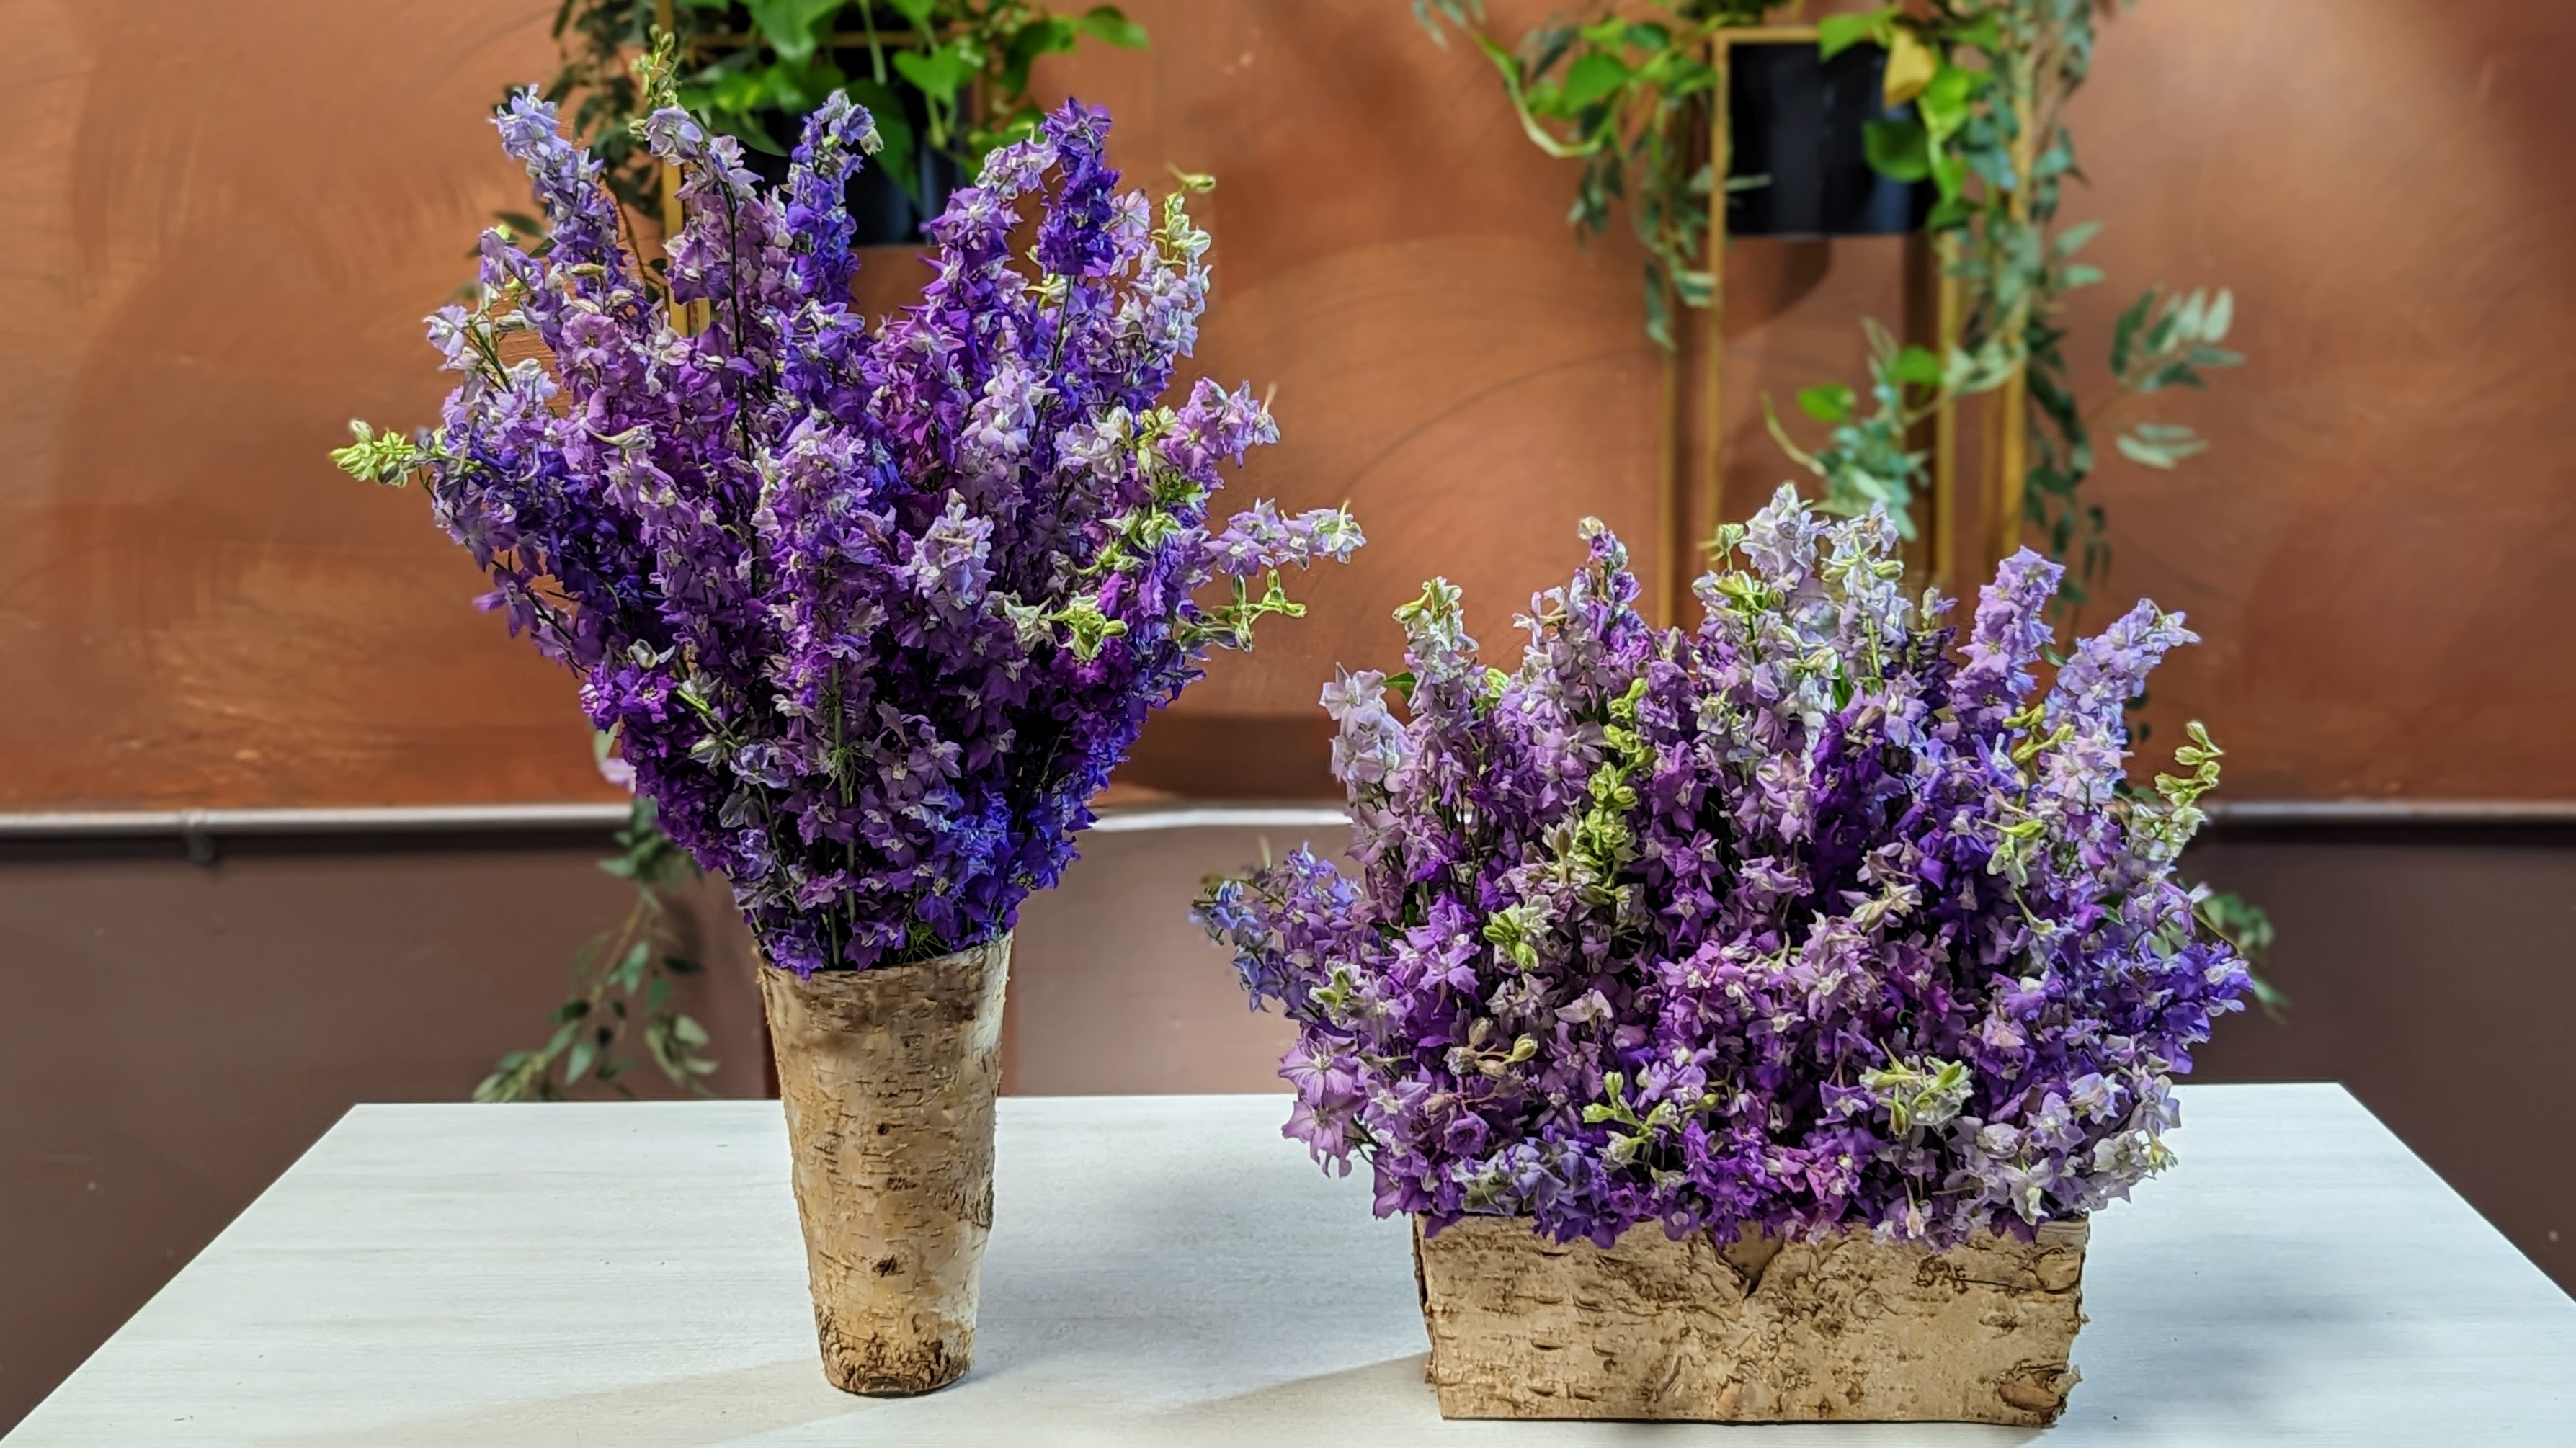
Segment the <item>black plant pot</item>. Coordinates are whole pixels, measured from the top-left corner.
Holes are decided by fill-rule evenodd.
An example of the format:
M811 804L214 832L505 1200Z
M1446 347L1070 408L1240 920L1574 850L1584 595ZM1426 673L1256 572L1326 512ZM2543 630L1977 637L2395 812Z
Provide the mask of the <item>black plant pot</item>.
M1888 179L1870 167L1865 148L1865 127L1870 121L1911 119L1912 105L1889 109L1881 99L1886 52L1876 44L1857 44L1824 61L1813 41L1742 42L1729 46L1730 182L1726 216L1730 235L1790 238L1899 234L1921 229L1932 207L1933 187Z

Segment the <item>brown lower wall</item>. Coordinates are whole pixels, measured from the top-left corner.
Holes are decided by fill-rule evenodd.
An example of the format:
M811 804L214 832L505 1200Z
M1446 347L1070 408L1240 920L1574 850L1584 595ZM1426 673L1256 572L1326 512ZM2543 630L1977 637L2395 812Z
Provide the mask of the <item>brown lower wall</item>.
M2233 1081L2337 1079L2561 1285L2576 1293L2576 1154L2567 1150L2559 1106L2576 1049L2576 829L2530 828L2369 831L2338 829L2226 832L2194 851L2187 863L2218 887L2234 889L2269 909L2281 935L2268 975L2293 1002L2281 1022L2253 1014L2225 1024L2198 1064L2204 1077Z
M0 1429L18 1419L345 1110L356 1101L461 1099L501 1051L534 1041L580 941L622 903L621 887L592 867L602 841L555 839L308 841L229 847L212 868L189 864L177 843L80 848L12 846L0 851L0 974L11 1006L0 1017ZM2576 1287L2576 1158L2558 1148L2557 1106L2576 1017L2576 966L2565 940L2576 915L2576 831L2372 835L2324 831L2226 837L2196 852L2193 865L2269 906L2284 936L2271 974L2296 1000L2289 1021L2231 1020L2200 1065L2207 1079L2342 1079L2560 1283ZM1247 1011L1226 964L1182 914L1202 875L1293 846L1306 832L1226 828L1093 835L1062 887L1025 910L1015 957L1008 1089L1039 1094L1272 1089L1282 1023ZM759 1092L757 1007L740 930L711 886L686 902L713 971L693 1004L712 1029L725 1094Z

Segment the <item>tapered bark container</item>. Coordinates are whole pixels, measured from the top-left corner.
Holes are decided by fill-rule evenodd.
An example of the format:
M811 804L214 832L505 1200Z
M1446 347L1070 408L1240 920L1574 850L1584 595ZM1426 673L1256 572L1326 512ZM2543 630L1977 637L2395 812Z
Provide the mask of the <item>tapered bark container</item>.
M973 1347L981 1260L992 1220L995 1106L1010 936L918 965L799 977L765 965L760 974L792 1152L794 1189L807 1248L810 1284L825 1376L845 1392L905 1396L938 1389L967 1370Z
M1610 1249L1548 1241L1522 1219L1470 1218L1426 1239L1417 1221L1414 1261L1432 1347L1429 1375L1446 1418L1657 1419L1752 1422L1845 1420L1961 1421L2035 1427L2054 1422L2079 1376L2068 1359L2082 1317L2079 1280L2089 1227L2081 1221L2043 1225L2034 1241L1985 1236L1946 1253L1844 1233L1813 1245L1750 1235L1722 1247L1705 1234L1674 1242L1654 1223L1632 1228Z

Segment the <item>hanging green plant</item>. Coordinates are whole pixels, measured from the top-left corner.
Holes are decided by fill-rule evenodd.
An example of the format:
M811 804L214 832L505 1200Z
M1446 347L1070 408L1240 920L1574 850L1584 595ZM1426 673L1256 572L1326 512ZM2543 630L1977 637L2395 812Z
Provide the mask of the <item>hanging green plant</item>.
M712 128L740 140L756 170L766 163L783 175L787 152L807 116L833 94L847 94L875 116L888 163L867 172L901 188L916 219L936 212L948 183L973 174L992 149L1028 136L1043 116L1028 94L1032 67L1043 56L1074 51L1085 39L1128 49L1147 45L1147 32L1112 4L1061 15L1035 0L562 0L552 29L562 52L562 66L541 92L570 116L572 136L603 163L610 188L631 211L656 215L660 192L659 168L632 138L628 124L643 113L631 66L658 26L675 36L673 81L680 103Z
M1710 39L1719 28L1758 23L1771 6L1764 0L1660 0L1668 18L1629 18L1604 7L1591 23L1578 24L1553 16L1509 48L1482 31L1483 0L1412 0L1414 15L1443 46L1452 27L1465 35L1496 69L1529 140L1546 154L1583 163L1569 222L1582 233L1604 233L1614 202L1625 200L1636 236L1646 252L1643 298L1648 335L1671 349L1674 308L1707 306L1713 284L1705 262L1714 174L1702 139L1717 76L1708 59Z
M2111 392L2088 407L2078 399L2064 314L2067 297L2106 278L2080 256L2101 223L2062 224L2063 183L2079 173L2064 107L2091 73L2100 19L2135 0L1917 0L1816 21L1817 49L1828 60L1862 44L1881 46L1884 117L1866 123L1862 142L1872 168L1894 181L1930 183L1936 193L1925 222L1962 294L1958 331L1935 346L1901 345L1879 323L1865 322L1870 358L1865 388L1835 383L1801 390L1798 410L1828 431L1821 444L1801 445L1766 397L1766 425L1787 458L1816 476L1823 510L1850 515L1881 505L1906 539L1919 535L1918 502L1930 494L1930 457L1908 443L1915 426L1962 397L2000 391L2010 416L1993 558L2006 555L2026 528L2064 566L2054 617L2070 630L2113 562L2104 508L2087 493L2106 431L2121 458L2168 472L2209 447L2188 423L2138 415L2149 398L2197 388L2244 359L2226 346L2236 311L2230 291L2149 286L2123 311L2105 342ZM1719 77L1710 59L1722 31L1759 25L1802 7L1768 0L1655 0L1652 18L1599 5L1588 22L1551 18L1509 45L1483 32L1483 0L1410 0L1415 18L1445 45L1449 29L1466 34L1497 70L1526 136L1546 154L1583 163L1569 222L1583 235L1604 232L1613 201L1625 200L1645 252L1645 331L1669 350L1676 307L1706 307L1714 293L1708 250L1710 202L1719 190L1764 184L1765 177L1718 178L1708 150ZM2259 963L2272 931L2263 911L2236 896L2210 897L2212 921ZM2268 1011L2287 1003L2257 977L2256 992Z

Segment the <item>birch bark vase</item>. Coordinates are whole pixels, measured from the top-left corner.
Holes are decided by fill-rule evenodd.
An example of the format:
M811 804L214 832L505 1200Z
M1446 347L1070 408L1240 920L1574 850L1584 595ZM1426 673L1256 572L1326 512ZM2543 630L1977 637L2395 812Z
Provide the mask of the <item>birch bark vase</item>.
M2041 1428L2057 1419L2078 1376L2069 1358L2082 1319L2080 1277L2089 1228L2082 1220L2041 1225L2033 1241L1986 1235L1945 1252L1846 1232L1809 1244L1749 1234L1723 1247L1705 1233L1673 1242L1656 1223L1633 1227L1608 1249L1541 1238L1526 1219L1468 1218L1427 1238L1416 1220L1415 1268L1432 1349L1428 1373L1445 1417L1736 1421L1961 1421Z
M848 1393L897 1396L929 1392L957 1379L972 1359L981 1260L992 1220L995 1102L1011 936L913 966L798 976L764 964L760 974L792 1153L793 1186L805 1239L818 1338L826 1378Z

